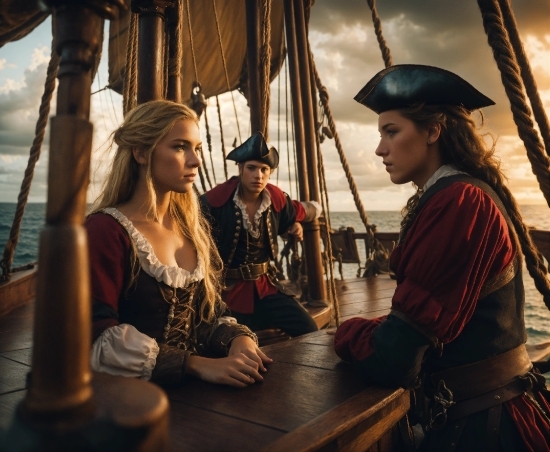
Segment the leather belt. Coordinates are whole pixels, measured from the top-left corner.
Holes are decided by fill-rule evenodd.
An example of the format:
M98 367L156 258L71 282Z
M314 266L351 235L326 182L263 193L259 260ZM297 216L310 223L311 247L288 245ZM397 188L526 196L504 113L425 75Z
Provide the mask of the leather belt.
M267 261L260 264L251 264L243 265L237 268L227 270L225 276L228 279L256 280L261 276L268 273L269 267L269 262Z
M430 377L432 386L435 390L431 398L432 404L429 427L436 430L444 426L447 421L451 421L494 407L514 398L533 387L532 381L535 376L531 374L532 366L524 344L514 349L496 356L474 363L448 369L434 373Z
M463 400L472 398L496 389L509 383L517 377L525 374L532 369L532 365L524 344L512 349L512 350L478 362L441 371L432 374L431 379L433 386L437 389L439 382L443 380L445 384L453 393L455 401Z

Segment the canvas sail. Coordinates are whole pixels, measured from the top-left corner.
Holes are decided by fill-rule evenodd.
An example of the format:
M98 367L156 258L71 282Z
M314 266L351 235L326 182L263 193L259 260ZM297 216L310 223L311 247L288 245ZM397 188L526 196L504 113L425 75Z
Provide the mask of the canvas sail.
M225 0L191 0L184 4L183 30L182 81L181 91L184 102L190 99L194 82L198 81L201 85L203 94L208 98L232 90L237 89L246 94L247 71L246 66L246 50L247 46L245 1ZM126 11L116 20L110 21L109 54L109 87L122 94L123 81L128 43L128 36L130 11ZM283 2L273 2L271 12L271 80L277 75L285 56L284 35L284 19ZM224 59L227 72L227 79L224 67Z

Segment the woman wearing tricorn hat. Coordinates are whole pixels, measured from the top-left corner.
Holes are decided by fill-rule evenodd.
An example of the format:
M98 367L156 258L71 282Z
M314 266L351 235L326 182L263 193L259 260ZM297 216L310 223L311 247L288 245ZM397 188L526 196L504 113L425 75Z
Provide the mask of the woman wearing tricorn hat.
M225 288L222 297L237 320L255 330L279 328L291 336L297 336L317 330L317 325L307 311L278 283L269 263L277 257L277 236L288 232L301 241L303 234L299 221L310 221L319 215L314 203L293 201L277 187L268 183L272 171L278 166L279 158L277 150L273 147L268 147L262 134L258 132L228 154L227 159L238 163L239 176L233 178L202 195L201 201L206 218L210 220L213 234L224 264Z
M532 365L525 349L526 335L523 317L524 293L521 271L523 250L529 269L544 266L530 239L513 196L503 183L504 177L493 154L495 145L488 147L476 128L471 111L495 104L457 75L439 68L417 65L397 65L379 72L354 98L378 114L381 139L375 153L381 158L394 184L414 183L418 190L404 209L399 240L390 261L397 280L390 315L374 319L352 319L342 323L335 334L335 350L342 359L353 362L369 383L414 388L414 407L410 410L413 420L422 424L425 434L420 450L436 451L451 450L550 450L550 399L544 379ZM544 298L550 297L549 281L540 276L537 286L544 288Z

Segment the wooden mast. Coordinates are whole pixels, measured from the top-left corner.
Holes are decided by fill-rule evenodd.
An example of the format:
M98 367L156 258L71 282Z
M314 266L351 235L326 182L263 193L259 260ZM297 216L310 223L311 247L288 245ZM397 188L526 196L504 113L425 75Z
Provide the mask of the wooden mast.
M246 54L248 81L248 102L250 111L251 129L251 134L259 131L263 133L266 140L268 139L267 134L268 129L266 124L265 133L262 129L261 119L262 117L261 111L262 107L259 70L259 66L260 58L259 54L260 46L260 18L258 0L246 0L246 16L247 50Z
M139 14L138 57L138 70L137 103L140 104L152 100L164 99L165 95L164 86L165 78L164 74L165 12L166 8L173 5L174 0L132 0L132 12Z
M293 106L297 152L297 161L301 200L311 200L320 201L319 186L317 172L317 161L314 116L313 104L311 94L309 55L303 0L285 0L284 6L289 68ZM313 305L327 305L327 296L325 284L323 278L323 269L321 256L320 229L318 219L304 224L304 243L308 282L308 301Z
M104 450L107 446L113 450L142 450L153 442L163 451L167 445L168 404L165 395L154 385L137 380L92 373L90 369L91 327L91 293L87 234L83 226L86 210L86 196L89 179L93 126L89 121L92 73L101 43L103 17L114 18L125 5L123 0L46 0L54 15L56 51L60 57L56 116L51 119L51 126L46 223L40 235L38 275L31 376L26 397L18 407L3 446L8 450Z
M180 53L181 49L181 35L177 32L181 24L179 24L181 3L177 1L174 6L167 9L166 13L167 17L168 43L168 74L167 99L171 100L178 103L182 103L181 84L181 75L180 71L181 61L181 57Z

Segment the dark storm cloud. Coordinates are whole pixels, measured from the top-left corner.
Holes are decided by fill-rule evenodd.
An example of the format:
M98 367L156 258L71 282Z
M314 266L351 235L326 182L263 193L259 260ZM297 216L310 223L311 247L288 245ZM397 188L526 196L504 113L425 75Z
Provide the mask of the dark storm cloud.
M496 106L486 109L485 114L489 127L494 126L497 135L517 134L501 79L484 31L480 9L475 1L461 2L450 0L425 0L421 2L406 0L390 0L377 2L378 15L382 21L383 33L395 64L406 63L415 63L439 66L459 74L496 102ZM317 65L324 81L333 76L338 78L338 88L329 89L334 116L343 121L375 123L377 117L353 101L353 96L374 74L383 68L383 62L374 33L370 10L365 0L336 1L332 0L317 0L311 10L310 33L313 39L318 34L325 36L321 44L314 45L314 52L324 54L325 58L316 56ZM512 3L521 36L545 32L548 28L548 18L550 14L550 2L542 0L517 0ZM365 42L354 42L350 30L363 29L367 38ZM534 71L540 86L547 86L549 76L535 67ZM345 70L335 70L334 55L338 55ZM346 45L346 33L349 37Z

